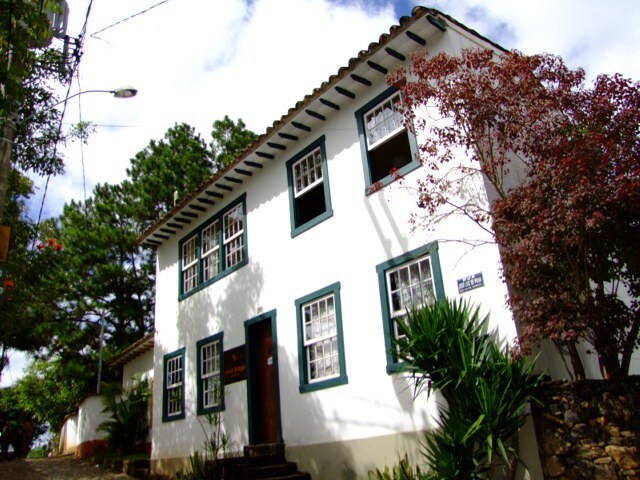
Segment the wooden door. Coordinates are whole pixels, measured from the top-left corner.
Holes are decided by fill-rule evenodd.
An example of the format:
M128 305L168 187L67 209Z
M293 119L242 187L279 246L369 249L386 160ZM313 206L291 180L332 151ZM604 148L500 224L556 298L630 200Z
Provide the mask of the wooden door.
M276 443L278 439L278 416L276 386L276 358L272 331L271 318L267 318L249 326L249 366L250 414L249 418L250 424L250 440L251 444L270 443Z

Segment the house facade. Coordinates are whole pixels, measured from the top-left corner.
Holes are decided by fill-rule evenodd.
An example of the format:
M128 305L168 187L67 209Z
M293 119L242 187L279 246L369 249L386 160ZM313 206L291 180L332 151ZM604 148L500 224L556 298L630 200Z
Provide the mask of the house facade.
M103 397L98 393L85 396L78 405L77 413L66 417L59 434L58 451L62 454L72 454L81 459L90 458L106 451L107 447L107 434L99 429L100 424L110 419L109 413L104 411ZM153 385L154 361L154 331L131 345L115 358L109 362L108 367L122 369L122 391L129 391L141 379L146 379ZM146 454L151 452L151 434L143 447Z
M472 222L453 217L439 224L435 231L412 230L411 213L420 214L412 188L422 172L416 156L419 139L406 129L394 107L402 97L385 82L386 73L411 59L411 54L427 47L430 54L459 52L462 48L489 48L500 52L500 47L436 10L415 7L412 16L403 19L280 118L232 164L213 177L140 237L141 243L157 249L152 472L169 475L187 466L188 455L204 449L207 412L222 412L224 427L239 452L245 444L285 443L287 456L316 479L365 478L369 469L394 464L404 452L419 463L419 443L424 432L434 429L437 397L414 396L410 380L399 372L392 345L395 319L404 315L409 307L459 295L481 307L504 338L513 338L517 332L505 303L507 291L501 279L498 249L489 243L471 248L468 241L487 239Z

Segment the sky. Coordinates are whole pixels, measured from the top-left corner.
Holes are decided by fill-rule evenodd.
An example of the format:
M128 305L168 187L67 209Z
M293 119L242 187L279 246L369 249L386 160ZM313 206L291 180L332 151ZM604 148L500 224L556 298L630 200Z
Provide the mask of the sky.
M74 141L61 149L66 161L66 174L51 178L44 200L43 218L59 215L65 203L86 198L98 182L118 183L124 179L131 159L153 139L159 140L171 126L185 121L209 143L212 123L226 114L235 119L242 118L250 129L260 134L294 105L385 32L417 4L438 9L508 49L516 49L528 54L546 52L561 55L572 68L583 67L591 80L600 73L619 74L640 81L640 3L635 0L483 0L438 0L433 2L361 0L94 0L87 16L90 0L68 0L70 12L67 34L77 38L87 20L83 54L70 93L88 90L108 90L131 85L140 91L134 99L115 99L105 93L86 93L68 102L65 118L66 129L80 119L97 125L86 146ZM19 377L25 358L14 353L9 372L3 373L2 386ZM43 200L45 179L35 178L36 193L30 205L34 218Z

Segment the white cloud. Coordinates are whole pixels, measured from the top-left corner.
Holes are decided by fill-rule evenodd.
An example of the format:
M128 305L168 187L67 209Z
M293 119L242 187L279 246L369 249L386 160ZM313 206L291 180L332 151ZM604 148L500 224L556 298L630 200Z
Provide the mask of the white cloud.
M400 13L408 15L417 1L373 2L334 0L227 0L220 2L201 0L172 0L104 31L93 38L90 34L156 4L158 0L131 2L95 2L90 14L80 71L80 89L109 89L130 83L140 89L137 98L117 101L105 95L84 95L80 97L83 119L100 125L83 150L88 195L97 182L118 182L123 179L130 159L153 139L159 139L175 122L187 122L208 139L212 122L227 114L234 118L241 117L252 130L261 133L291 107L397 22ZM605 5L595 0L516 2L509 0L439 0L433 5L507 48L517 48L527 53L548 52L560 54L574 67L583 66L589 75L618 72L640 79L640 9L634 8L634 0L619 0ZM67 157L67 175L51 180L45 211L51 214L60 212L63 204L72 198L83 199L80 146L76 143L64 150ZM72 2L69 34L78 35L85 17L87 0ZM68 108L67 122L77 121L78 103L72 103Z
M433 4L437 8L509 49L516 48L527 54L546 52L561 55L572 68L583 67L591 79L601 73L620 73L634 79L640 79L640 30L636 27L640 22L640 11L636 0L617 0L604 3L598 0L539 0L535 2L528 2L505 0L436 0Z
M97 131L90 139L83 152L88 196L96 182L121 182L132 157L153 139L159 139L174 123L185 122L193 126L208 141L213 121L227 114L233 118L242 118L251 130L261 133L306 94L310 92L397 21L392 4L372 9L365 7L364 3L330 2L323 0L256 0L248 4L241 0L214 2L202 0L182 0L168 2L91 37L92 33L153 5L156 1L134 2L95 2L90 13L84 52L80 66L80 90L110 89L129 84L139 89L138 97L126 100L115 100L106 95L88 94L78 97L82 107L82 118L98 125ZM65 201L84 198L80 144L74 143L63 150L67 159L67 174L51 179L44 211L50 215L60 212ZM83 0L72 3L69 34L77 35L84 20L87 1ZM78 103L70 102L65 120L71 124L78 120Z

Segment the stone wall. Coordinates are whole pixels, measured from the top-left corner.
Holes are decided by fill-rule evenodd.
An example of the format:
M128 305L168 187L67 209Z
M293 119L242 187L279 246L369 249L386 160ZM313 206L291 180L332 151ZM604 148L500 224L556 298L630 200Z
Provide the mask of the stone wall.
M536 395L543 405L533 406L533 412L544 475L545 479L562 480L587 479L604 480L640 480L640 377L632 377L623 383L597 380L577 382L546 382Z

